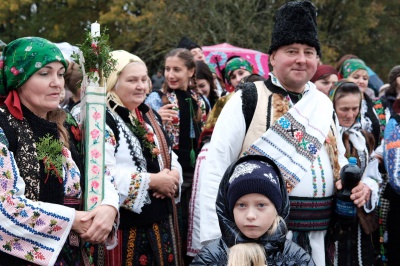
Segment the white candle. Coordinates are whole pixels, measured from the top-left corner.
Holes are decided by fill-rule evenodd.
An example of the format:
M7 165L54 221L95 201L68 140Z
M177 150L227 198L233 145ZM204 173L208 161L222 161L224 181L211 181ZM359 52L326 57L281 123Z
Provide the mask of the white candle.
M91 36L94 37L99 37L100 35L100 24L96 22L91 24Z

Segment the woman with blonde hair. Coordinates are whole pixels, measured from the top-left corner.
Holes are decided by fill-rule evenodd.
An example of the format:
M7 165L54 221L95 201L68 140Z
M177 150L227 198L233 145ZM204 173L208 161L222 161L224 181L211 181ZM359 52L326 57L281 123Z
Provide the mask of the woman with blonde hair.
M112 57L118 62L116 68L111 74L107 82L106 147L105 159L106 169L106 174L114 179L120 193L120 222L118 230L118 246L113 250L107 252L107 265L181 265L180 245L176 210L175 203L179 201L180 186L183 180L181 167L174 152L171 152L171 144L163 128L160 116L144 103L148 86L148 72L145 63L138 57L125 51L119 50L111 53Z

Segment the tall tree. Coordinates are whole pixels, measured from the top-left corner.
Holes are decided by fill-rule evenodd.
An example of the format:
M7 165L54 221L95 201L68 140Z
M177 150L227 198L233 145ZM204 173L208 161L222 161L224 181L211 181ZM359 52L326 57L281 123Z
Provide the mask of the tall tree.
M0 1L0 36L4 37L3 41L8 42L20 37L29 36L37 36L47 38L55 42L66 41L75 44L82 41L83 34L83 30L90 28L90 23L98 19L98 15L106 5L107 0L88 0L84 1L70 0L18 0L14 1Z
M274 13L286 0L244 0L240 1L226 0L207 1L203 0L89 0L85 1L73 0L15 0L11 1L0 1L0 35L3 41L8 42L21 36L41 36L57 42L66 41L72 44L82 43L84 36L83 30L90 28L90 23L96 20L109 28L111 47L115 49L124 49L140 56L153 69L158 68L166 52L176 47L181 37L187 36L201 45L209 45L226 42L236 46L259 50L265 53L269 47ZM399 0L314 0L318 13L319 36L321 41L324 63L332 64L343 54L350 53L358 55L380 75L385 77L398 58L400 37L396 31L399 27L400 4Z
M268 50L272 21L272 15L277 7L285 1L273 1L269 4L262 0L252 0L236 2L225 0L206 1L174 0L162 0L129 2L125 0L113 0L108 12L102 14L100 21L109 27L113 45L137 54L151 66L157 68L166 52L176 47L181 37L186 36L192 39L201 45L209 45L226 42L239 46L264 51Z
M371 56L371 49L374 36L370 33L376 31L380 18L384 12L384 5L383 1L357 0L350 1L344 0L319 0L315 2L318 9L318 22L320 38L323 49L323 59L324 63L333 64L344 54L354 54L366 61L371 66L374 59ZM366 46L370 49L365 50Z

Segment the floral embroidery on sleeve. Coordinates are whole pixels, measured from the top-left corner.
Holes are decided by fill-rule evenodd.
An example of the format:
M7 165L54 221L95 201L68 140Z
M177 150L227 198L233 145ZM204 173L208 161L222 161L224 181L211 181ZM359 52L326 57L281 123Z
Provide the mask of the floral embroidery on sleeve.
M150 203L150 199L149 195L147 191L148 188L149 178L143 178L146 173L135 173L131 174L131 180L130 184L127 198L125 199L121 205L121 207L131 210L137 213L140 213L143 206ZM143 195L139 198L138 195Z
M0 144L0 219L9 223L0 223L0 251L4 252L40 265L46 265L53 264L58 255L59 247L63 245L70 229L72 213L69 208L61 206L57 206L47 203L35 202L25 198L23 188L23 181L19 175L15 160L12 152L9 151L2 141ZM0 137L4 136L4 132L0 129Z

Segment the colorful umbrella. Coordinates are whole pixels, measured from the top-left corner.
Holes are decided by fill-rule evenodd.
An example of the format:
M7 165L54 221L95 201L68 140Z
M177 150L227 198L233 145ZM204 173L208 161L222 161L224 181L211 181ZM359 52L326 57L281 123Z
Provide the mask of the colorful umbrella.
M252 63L253 67L255 68L255 72L262 76L267 78L269 73L268 60L268 54L263 53L259 51L237 47L226 43L219 44L210 46L203 46L202 49L208 63L214 66L219 73L225 66L227 59L231 57L236 55L242 57Z

